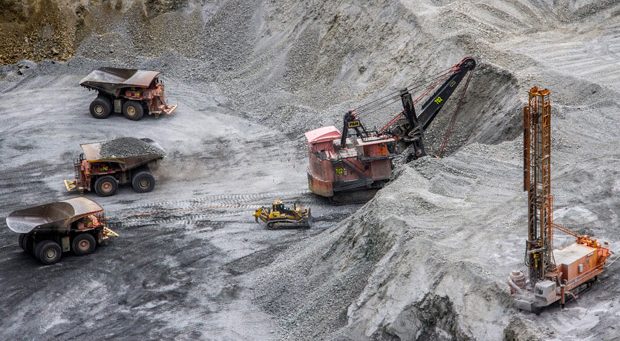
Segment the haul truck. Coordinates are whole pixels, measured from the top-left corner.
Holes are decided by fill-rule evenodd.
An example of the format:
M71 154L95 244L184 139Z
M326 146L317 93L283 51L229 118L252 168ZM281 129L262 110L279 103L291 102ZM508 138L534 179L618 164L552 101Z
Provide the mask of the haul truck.
M125 137L103 142L81 144L82 153L74 163L75 180L64 180L66 189L70 192L83 192L93 191L100 196L110 196L116 193L119 185L130 184L135 192L142 193L149 192L154 189L155 181L152 171L158 168L158 162L166 156L164 149L151 139L145 138L140 139L129 137Z
M79 197L73 199L45 204L12 212L6 219L7 226L14 232L19 233L19 246L45 265L54 264L61 260L63 252L71 251L78 256L89 254L95 251L97 246L105 244L109 238L119 236L107 226L103 208L93 201L86 198Z
M90 105L90 114L94 117L100 119L108 118L113 113L121 113L130 120L140 120L145 114L158 116L162 114L170 115L176 109L177 105L168 105L164 97L164 85L159 78L160 72L143 70L103 67L93 71L80 81L80 85L91 90L96 90L98 95Z

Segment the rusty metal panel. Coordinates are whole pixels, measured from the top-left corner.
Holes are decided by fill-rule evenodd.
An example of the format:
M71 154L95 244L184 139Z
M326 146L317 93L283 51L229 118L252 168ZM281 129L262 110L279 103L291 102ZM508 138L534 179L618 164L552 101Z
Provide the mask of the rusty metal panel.
M312 130L305 133L305 137L310 145L324 142L328 142L330 143L334 140L339 140L341 136L341 132L337 128L333 126L327 126L329 127L324 127Z
M61 230L68 229L70 223L81 216L102 212L103 208L93 201L83 197L73 198L73 199L45 204L15 211L9 214L6 220L7 225L12 231L20 233L27 233L35 229L42 230Z
M372 144L369 144L363 145L363 155L369 157L375 157L388 156L389 154L388 148L386 143L376 143Z
M137 70L131 77L127 79L123 82L126 86L137 87L148 88L153 81L161 72L153 71Z
M524 159L524 191L528 191L530 187L530 112L529 107L524 107L523 114L523 138L524 136L523 145L524 151L523 155Z
M309 189L314 193L326 197L331 197L334 195L333 190L333 181L325 181L321 179L315 177L310 173L308 171L308 183Z
M106 67L102 67L90 73L80 81L80 85L91 88L98 89L112 90L120 88L133 87L148 88L153 81L161 73L156 71L151 71L132 69L127 69Z
M560 250L554 250L554 257L562 273L561 278L563 282L572 284L583 283L585 278L586 277L590 278L594 276L593 271L596 270L599 265L601 260L598 254L597 249L584 245L578 243L574 243Z
M371 176L373 180L383 180L391 178L392 169L391 160L380 160L372 162L371 169Z

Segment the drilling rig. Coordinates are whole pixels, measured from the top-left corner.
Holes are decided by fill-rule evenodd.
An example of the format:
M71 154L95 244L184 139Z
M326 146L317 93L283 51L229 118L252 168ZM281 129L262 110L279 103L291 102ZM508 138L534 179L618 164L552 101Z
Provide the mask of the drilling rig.
M508 281L511 293L519 309L539 313L541 309L558 301L563 308L567 298L572 298L595 282L603 270L610 253L607 243L602 244L587 235L581 235L553 222L553 197L551 189L551 113L550 90L534 87L529 90L528 104L524 108L523 120L524 136L524 190L528 192L528 235L526 243L525 264L528 269L528 278L520 271L513 271L510 275ZM553 234L555 228L576 238L576 242L560 250L553 249Z

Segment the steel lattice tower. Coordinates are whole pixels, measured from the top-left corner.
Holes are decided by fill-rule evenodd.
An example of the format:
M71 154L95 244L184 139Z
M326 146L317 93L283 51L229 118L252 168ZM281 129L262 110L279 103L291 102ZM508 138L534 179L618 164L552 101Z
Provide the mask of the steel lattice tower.
M553 258L553 198L551 193L550 180L551 144L551 106L549 96L551 91L534 87L529 90L528 104L524 109L524 190L528 192L528 238L526 246L526 264L529 269L529 278L532 285L546 277L556 270Z

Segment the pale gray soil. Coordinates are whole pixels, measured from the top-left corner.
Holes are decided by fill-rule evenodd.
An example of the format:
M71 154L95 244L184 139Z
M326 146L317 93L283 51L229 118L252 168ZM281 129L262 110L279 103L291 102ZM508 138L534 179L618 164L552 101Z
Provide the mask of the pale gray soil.
M505 280L512 269L522 268L526 229L526 197L522 189L521 108L531 85L551 88L554 108L552 166L556 221L610 242L613 251L620 253L619 216L620 68L620 5L615 1L555 1L509 0L457 1L411 0L370 2L229 0L207 1L118 1L86 5L84 37L68 62L21 62L0 67L0 216L30 205L67 198L62 180L72 178L72 162L79 152L79 144L127 136L152 138L168 153L156 175L158 182L153 193L136 195L128 186L109 199L86 195L102 204L119 238L89 257L66 256L60 264L44 267L20 250L16 236L0 220L0 339L181 339L496 340L500 339L613 340L620 336L620 262L611 265L598 284L562 310L555 306L536 317L513 309ZM421 85L468 54L479 60L445 158L430 157L398 167L397 178L365 205L331 206L306 190L306 151L302 132L328 124L340 126L343 111L410 84ZM170 103L180 104L174 116L130 121L119 115L99 121L89 116L87 107L96 94L78 86L79 80L97 66L129 66L163 71ZM250 212L277 197L310 205L317 220L312 229L269 231L254 222ZM429 151L436 152L457 101L451 101L425 137ZM398 107L362 119L370 126L380 126ZM558 235L557 245L569 243L571 239ZM65 1L72 10L77 2Z

